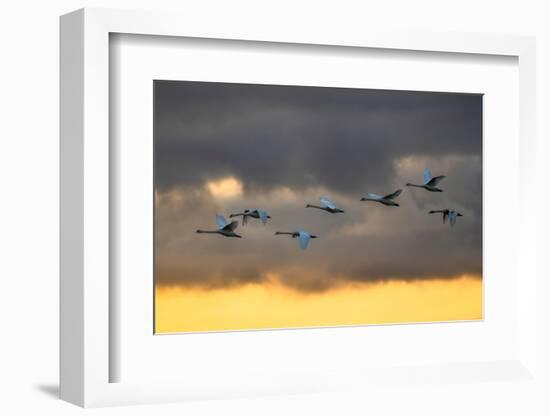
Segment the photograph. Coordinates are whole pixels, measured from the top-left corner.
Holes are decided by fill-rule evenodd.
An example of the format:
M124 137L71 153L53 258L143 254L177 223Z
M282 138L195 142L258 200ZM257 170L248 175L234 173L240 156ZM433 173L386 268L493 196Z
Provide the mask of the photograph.
M154 312L154 334L308 328L483 320L483 175L483 95L434 91L414 91L190 81L154 80Z

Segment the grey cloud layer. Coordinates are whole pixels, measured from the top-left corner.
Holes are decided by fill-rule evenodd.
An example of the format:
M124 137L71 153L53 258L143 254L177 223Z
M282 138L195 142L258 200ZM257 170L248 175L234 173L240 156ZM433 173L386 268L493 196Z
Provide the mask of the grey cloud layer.
M157 282L165 284L220 286L263 280L275 272L286 284L306 290L324 289L341 282L444 277L481 272L481 96L475 95L185 82L156 82L157 172ZM216 236L197 236L194 231L214 224L214 214L258 206L268 209L274 218L270 225L262 227L255 223L240 231L246 238L236 241ZM442 184L444 194L433 194L417 189L405 189L399 200L401 208L388 208L362 204L358 199L367 192L388 193L410 181L421 181L424 165L431 166L433 173L449 176ZM236 199L216 199L205 190L205 182L233 176L244 184L244 196ZM274 229L304 227L321 235L306 252L298 251L296 242L273 236ZM315 202L322 192L346 205L346 215L338 216L304 209L305 202ZM441 218L427 215L427 209L456 207L466 214L452 231L441 225ZM290 189L291 197L282 198L279 190Z

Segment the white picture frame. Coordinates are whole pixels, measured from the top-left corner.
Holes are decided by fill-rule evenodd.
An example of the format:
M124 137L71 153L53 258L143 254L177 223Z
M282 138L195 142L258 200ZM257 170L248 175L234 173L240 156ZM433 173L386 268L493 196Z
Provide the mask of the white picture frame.
M323 45L342 47L376 48L449 53L501 55L517 57L519 63L520 209L518 250L518 268L523 274L518 292L519 355L501 363L443 364L420 369L415 377L430 381L444 369L464 382L477 382L483 379L470 376L489 366L504 370L519 382L539 383L539 374L536 358L537 336L536 278L536 219L529 207L534 206L535 190L531 172L535 162L535 43L534 38L503 35L452 33L359 31L355 32L334 32L313 26L305 33L301 27L280 27L274 23L243 20L237 24L220 20L206 26L201 20L185 15L100 9L83 9L61 17L61 321L61 398L83 407L178 401L200 398L235 397L290 393L335 391L342 388L342 380L352 380L357 388L395 379L396 369L382 369L366 374L360 371L341 370L326 376L283 374L275 381L270 377L251 380L235 379L234 373L214 380L197 378L183 382L111 383L109 373L110 362L117 359L109 350L109 277L111 264L109 259L110 195L109 116L109 33L115 33Z

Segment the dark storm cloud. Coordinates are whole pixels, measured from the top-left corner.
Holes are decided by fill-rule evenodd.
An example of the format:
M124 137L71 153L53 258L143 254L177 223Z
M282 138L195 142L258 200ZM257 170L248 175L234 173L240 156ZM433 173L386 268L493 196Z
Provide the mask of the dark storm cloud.
M437 157L449 154L481 154L481 97L476 95L447 94L330 88L211 83L157 82L158 146L158 185L162 189L183 183L199 184L206 179L232 174L243 181L245 187L262 191L278 185L297 187L320 185L339 190L359 191L366 185L384 183L393 173L393 160L411 154Z
M156 101L157 208L156 213L156 277L158 283L215 287L262 281L275 276L287 285L303 290L324 290L341 283L402 279L451 278L464 273L481 274L481 96L475 95L323 88L159 81L155 83ZM214 228L215 212L230 213L249 207L263 207L274 217L266 227L253 223L239 230L245 238L240 240L194 234L196 228ZM439 194L402 187L408 181L421 182L423 166L430 166L434 175L448 175L442 185L446 192ZM243 194L233 198L218 198L207 190L206 183L233 176L243 184ZM299 251L296 241L273 235L274 230L293 230L301 227L320 235L306 252ZM388 193L400 187L404 189L397 208L360 203L358 199L367 192ZM343 216L303 208L306 202L317 202L318 196L327 194L347 210ZM454 229L442 225L440 216L427 215L428 209L455 208L465 214Z

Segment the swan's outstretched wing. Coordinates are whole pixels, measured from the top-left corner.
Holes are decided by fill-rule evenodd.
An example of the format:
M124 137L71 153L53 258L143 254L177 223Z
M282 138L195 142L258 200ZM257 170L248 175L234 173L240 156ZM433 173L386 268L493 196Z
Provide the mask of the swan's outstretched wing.
M398 190L391 194L384 196L384 199L389 199L391 200L397 197L401 194L402 190L400 189L398 189Z
M424 171L424 180L425 184L428 184L432 178L431 175L430 169L426 167Z
M267 212L263 210L258 209L257 211L259 215L260 219L263 224L266 224L267 220Z
M302 249L307 249L308 245L309 242L311 237L310 236L308 233L302 230L300 230L299 232L298 230L299 236L299 244Z
M378 200L383 198L382 196L374 193L367 193L367 197L373 199Z
M336 207L334 203L328 198L324 197L322 197L321 196L320 201L325 207L332 209L336 209Z
M454 225L456 222L457 216L457 212L453 210L449 212L449 218L451 226L455 226Z
M438 186L438 184L447 176L438 176L431 179L431 180L426 183L426 185L433 186Z
M219 229L223 229L227 224L227 222L225 218L220 214L216 214L216 221L219 228Z
M222 230L230 231L234 231L236 230L238 226L238 222L237 221L233 221L222 228L224 229Z

